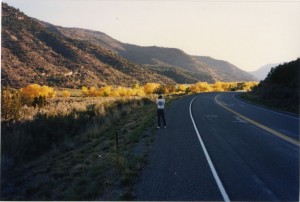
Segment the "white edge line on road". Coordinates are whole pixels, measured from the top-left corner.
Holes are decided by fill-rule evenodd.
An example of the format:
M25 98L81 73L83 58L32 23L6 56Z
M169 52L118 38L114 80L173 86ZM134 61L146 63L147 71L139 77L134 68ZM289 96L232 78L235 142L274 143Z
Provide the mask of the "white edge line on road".
M288 117L294 119L299 120L299 118L295 117L289 115L274 111L261 107L253 105L254 104L247 103L236 98L236 96L235 96L236 94L232 94L232 97L239 102L243 103L244 104L249 105L255 108L261 109L272 113Z
M197 96L191 100L189 108L190 116L195 130L201 145L210 168L217 184L220 191L224 200L224 201L229 202L230 200L221 181L213 164L207 151L203 141L198 130L193 117L191 108L193 101L199 96Z

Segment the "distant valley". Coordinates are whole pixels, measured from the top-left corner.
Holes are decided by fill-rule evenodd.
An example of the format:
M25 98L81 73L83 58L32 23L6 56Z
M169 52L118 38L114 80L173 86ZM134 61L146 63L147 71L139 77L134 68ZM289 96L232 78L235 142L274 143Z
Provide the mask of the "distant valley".
M2 3L2 65L1 81L2 85L9 85L13 87L19 88L32 83L61 87L79 88L83 85L89 86L120 85L130 86L136 83L141 83L154 82L164 84L187 83L194 83L198 81L204 81L212 83L216 81L251 81L256 80L253 76L226 61L218 60L209 57L188 55L181 50L173 48L163 48L154 46L150 47L144 47L123 43L116 40L101 32L76 28L66 28L54 25L31 18L15 8L9 6L5 3Z

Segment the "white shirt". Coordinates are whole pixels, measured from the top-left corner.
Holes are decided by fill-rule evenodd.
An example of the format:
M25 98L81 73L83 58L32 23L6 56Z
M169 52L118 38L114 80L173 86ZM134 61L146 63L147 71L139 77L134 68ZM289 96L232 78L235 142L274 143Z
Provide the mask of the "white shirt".
M165 101L165 99L161 98L163 99L158 99L156 100L157 108L160 109L164 109Z

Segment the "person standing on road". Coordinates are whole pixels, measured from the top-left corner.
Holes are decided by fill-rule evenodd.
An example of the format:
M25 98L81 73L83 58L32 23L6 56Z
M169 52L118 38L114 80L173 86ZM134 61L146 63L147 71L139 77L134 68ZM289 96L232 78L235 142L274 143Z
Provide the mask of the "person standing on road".
M158 123L157 128L160 128L161 126L161 118L162 120L164 129L165 127L166 129L166 122L164 112L165 99L163 99L162 95L159 95L157 101L156 99L157 109L157 117Z

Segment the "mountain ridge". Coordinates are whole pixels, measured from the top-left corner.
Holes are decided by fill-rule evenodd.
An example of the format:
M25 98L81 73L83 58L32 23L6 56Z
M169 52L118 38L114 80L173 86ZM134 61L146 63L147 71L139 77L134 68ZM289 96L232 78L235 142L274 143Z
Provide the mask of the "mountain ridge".
M136 63L147 66L151 66L153 70L155 66L160 69L155 71L162 72L161 68L165 68L167 72L170 66L176 67L178 71L182 70L192 73L198 73L193 76L193 80L198 80L210 82L221 81L252 81L258 80L247 72L244 71L226 61L213 59L209 56L210 60L214 60L220 64L216 67L208 63L204 60L205 56L195 56L189 55L180 49L176 48L161 47L155 46L140 46L127 43L123 43L113 38L102 32L78 28L73 28L59 27L59 30L64 34L72 38L79 38L112 50L123 57ZM233 75L226 74L226 71L231 71ZM181 77L185 74L180 72ZM176 78L171 78L176 81Z
M216 67L203 62L203 56L192 56L177 48L166 48L154 46L146 47L123 43L109 36L103 32L78 28L67 28L58 26L29 17L17 9L11 7L5 3L2 3L2 75L1 84L19 88L31 83L35 83L60 87L66 87L77 88L83 86L124 85L129 86L135 83L142 83L153 82L165 84L186 83L194 83L198 81L205 81L211 83L218 81L250 81L254 80L252 76L238 77L227 76L226 72L230 63L223 61L223 66ZM239 70L236 66L232 65L232 70Z
M130 86L137 83L155 82L165 84L176 84L173 80L158 74L140 65L127 60L113 52L99 46L94 45L88 42L67 37L61 33L52 26L50 31L43 26L34 19L27 16L23 13L16 9L7 5L6 3L2 3L2 64L1 81L2 85L9 85L13 87L19 88L32 83L62 87L78 88L84 85L89 86L117 85Z
M211 68L219 73L218 77L219 76L224 77L229 77L233 80L230 81L244 80L249 81L254 81L257 79L252 76L252 74L249 78L249 73L242 70L238 68L234 65L226 61L212 58L208 56L192 56L195 58L206 64Z

